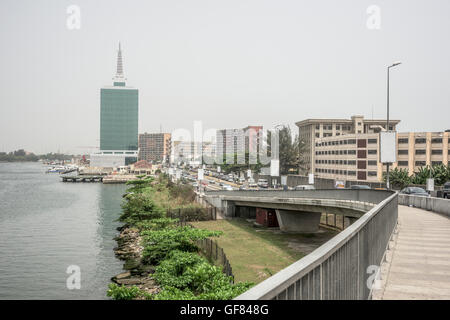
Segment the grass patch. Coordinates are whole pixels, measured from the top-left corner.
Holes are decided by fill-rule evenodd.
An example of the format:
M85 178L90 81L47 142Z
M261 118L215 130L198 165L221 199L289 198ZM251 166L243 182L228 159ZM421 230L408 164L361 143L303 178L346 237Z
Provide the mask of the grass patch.
M217 239L218 244L223 248L231 264L236 281L250 281L257 284L306 255L335 235L337 232L327 231L315 234L290 234L282 233L278 230L271 230L258 228L254 228L251 224L244 219L236 218L231 220L202 221L192 223L195 227L205 229L217 231L222 231L223 235Z

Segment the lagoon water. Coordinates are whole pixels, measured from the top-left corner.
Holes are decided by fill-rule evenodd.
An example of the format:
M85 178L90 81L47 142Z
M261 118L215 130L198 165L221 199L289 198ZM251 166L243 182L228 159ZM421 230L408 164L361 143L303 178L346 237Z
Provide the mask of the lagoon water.
M45 173L46 167L39 163L0 163L0 299L107 299L106 292L111 277L121 272L123 263L114 256L113 248L117 245L113 238L119 233L115 229L121 224L115 221L120 214L120 206L126 185L104 185L100 183L62 183L58 173ZM68 289L66 283L71 274L65 273L70 265L80 267L80 289Z

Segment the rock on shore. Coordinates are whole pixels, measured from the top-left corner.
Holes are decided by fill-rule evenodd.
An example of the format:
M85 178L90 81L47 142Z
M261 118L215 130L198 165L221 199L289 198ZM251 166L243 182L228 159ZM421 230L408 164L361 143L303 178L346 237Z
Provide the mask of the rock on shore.
M126 271L111 278L111 281L119 285L132 286L136 286L140 289L152 294L158 293L160 289L159 287L151 276L155 270L154 266L147 265L142 263L142 258L143 246L140 244L142 239L139 233L139 230L126 225L118 228L120 234L115 239L119 245L113 250L118 258L125 261L124 268Z

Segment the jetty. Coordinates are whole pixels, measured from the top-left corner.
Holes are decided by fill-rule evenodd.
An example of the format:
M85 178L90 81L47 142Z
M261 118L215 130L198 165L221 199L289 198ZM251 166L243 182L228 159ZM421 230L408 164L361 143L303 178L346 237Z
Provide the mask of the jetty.
M105 176L99 175L75 175L73 176L61 176L62 182L102 182L104 177Z

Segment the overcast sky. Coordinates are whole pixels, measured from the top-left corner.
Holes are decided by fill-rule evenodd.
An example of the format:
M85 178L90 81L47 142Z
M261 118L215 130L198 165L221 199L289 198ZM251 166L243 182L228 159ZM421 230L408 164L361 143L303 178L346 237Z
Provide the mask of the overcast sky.
M355 113L370 118L386 118L386 67L397 60L403 64L391 70L391 118L402 120L398 131L442 131L450 128L450 0L419 1L309 0L195 0L125 1L1 0L0 5L0 40L1 46L0 73L0 152L22 148L37 153L56 151L75 153L92 151L99 143L100 87L111 84L115 72L118 41L122 43L125 74L129 85L139 89L139 132L169 132L178 128L192 129L194 120L202 120L204 128L240 128L250 124L270 127L286 123L296 130L294 122L309 118L349 118ZM69 29L67 7L77 5L81 11L80 29ZM366 12L372 4L381 9L379 21L375 11Z

